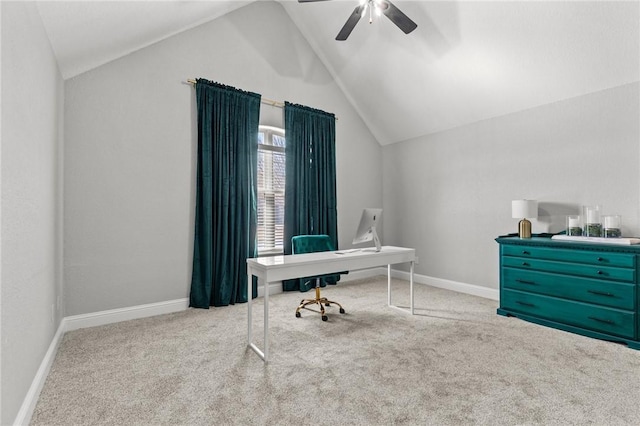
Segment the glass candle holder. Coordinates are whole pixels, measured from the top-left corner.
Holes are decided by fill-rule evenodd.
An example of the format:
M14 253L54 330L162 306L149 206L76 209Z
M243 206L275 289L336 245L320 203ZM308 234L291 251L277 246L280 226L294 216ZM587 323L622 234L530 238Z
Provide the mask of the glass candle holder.
M604 221L604 225L603 236L606 238L621 238L621 217L618 215L609 215L603 217Z
M584 206L583 211L584 224L583 231L583 236L590 237L602 237L602 233L601 212L600 206L596 205L597 206Z
M580 219L580 215L570 215L566 217L566 235L571 236L582 236L582 228Z

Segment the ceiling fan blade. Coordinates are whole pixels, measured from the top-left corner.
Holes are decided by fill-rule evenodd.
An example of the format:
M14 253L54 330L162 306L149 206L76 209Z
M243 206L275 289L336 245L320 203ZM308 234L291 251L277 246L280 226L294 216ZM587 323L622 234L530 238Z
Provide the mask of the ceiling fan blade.
M397 26L406 34L409 33L417 28L417 24L408 17L394 5L390 1L384 0L381 3L382 14L383 13Z
M365 5L358 5L354 10L336 37L336 40L342 41L346 40L360 19L362 15Z

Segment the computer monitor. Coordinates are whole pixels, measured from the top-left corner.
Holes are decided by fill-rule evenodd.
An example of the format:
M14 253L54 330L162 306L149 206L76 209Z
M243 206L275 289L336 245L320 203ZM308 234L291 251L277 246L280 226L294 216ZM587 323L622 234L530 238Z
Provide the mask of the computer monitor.
M358 244L373 240L375 244L375 251L378 252L381 250L381 244L377 233L376 226L380 219L382 213L382 209L376 208L364 208L359 225L355 236L353 240L353 244Z

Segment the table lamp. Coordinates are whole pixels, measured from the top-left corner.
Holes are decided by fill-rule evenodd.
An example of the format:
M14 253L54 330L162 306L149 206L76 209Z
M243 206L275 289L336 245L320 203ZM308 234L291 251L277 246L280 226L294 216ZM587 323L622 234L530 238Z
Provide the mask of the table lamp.
M521 219L519 223L519 230L518 234L520 238L531 238L531 222L526 218L537 218L538 214L538 204L536 200L512 200L512 218L516 218Z

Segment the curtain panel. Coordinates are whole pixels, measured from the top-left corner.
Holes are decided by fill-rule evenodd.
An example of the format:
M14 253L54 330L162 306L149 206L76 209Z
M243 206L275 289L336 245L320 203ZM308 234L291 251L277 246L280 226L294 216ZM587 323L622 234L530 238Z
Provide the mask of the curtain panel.
M256 230L257 226L257 152L260 102L261 98L259 94L243 91L203 79L198 79L195 86L198 118L198 156L193 266L190 297L190 307L207 308L211 306L224 306L247 301L246 259L257 256ZM252 296L257 295L257 285L254 279Z
M338 248L335 145L335 118L334 114L303 106L285 102L284 112L285 116L285 134L286 138L285 159L286 174L285 179L284 255L292 253L291 237L298 235L312 235L325 234L330 236L334 247ZM296 280L283 281L283 290L288 291L296 290L305 291L313 288L313 283L305 285L305 280ZM333 283L337 280L326 280Z

